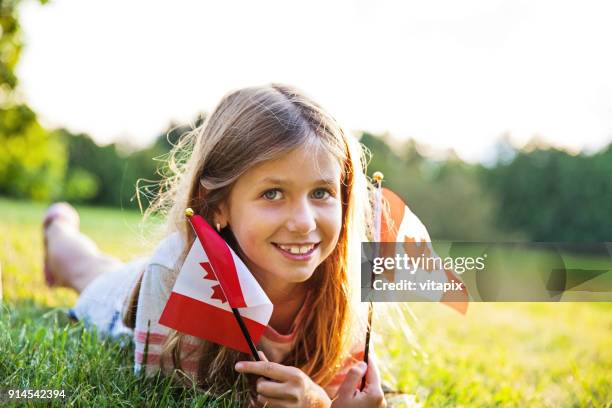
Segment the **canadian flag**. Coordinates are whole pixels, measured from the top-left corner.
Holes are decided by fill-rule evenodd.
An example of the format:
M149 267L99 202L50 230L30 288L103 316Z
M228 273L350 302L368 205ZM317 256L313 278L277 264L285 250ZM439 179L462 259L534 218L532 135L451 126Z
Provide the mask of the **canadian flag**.
M216 231L199 215L191 215L190 221L196 234L196 238L179 273L171 294L158 323L187 334L220 344L245 353L251 352L248 344L232 309L237 309L254 344L258 343L271 317L273 306L268 297L243 262Z
M379 187L376 192L375 211L375 223L378 242L397 243L393 246L383 245L383 253L379 255L393 257L398 253L401 257L405 254L415 258L421 256L432 258L438 257L433 248L429 234L426 228L417 216L413 213L399 196L389 189ZM420 291L419 294L432 301L439 301L462 313L466 313L468 306L468 293L463 284L462 289L440 293L440 291ZM412 277L418 281L432 280L439 283L452 282L462 283L451 269L428 269L419 268ZM384 277L391 282L398 282L402 280L402 274L408 272L397 270L383 272ZM388 215L382 211L384 201L388 204Z

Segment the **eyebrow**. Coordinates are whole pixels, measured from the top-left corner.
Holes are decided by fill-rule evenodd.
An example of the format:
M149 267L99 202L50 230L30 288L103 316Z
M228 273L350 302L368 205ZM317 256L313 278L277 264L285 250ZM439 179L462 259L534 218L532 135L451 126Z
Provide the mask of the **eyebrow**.
M272 177L266 177L262 179L261 179L259 183L260 184L267 183L281 185L290 185L294 184L290 181ZM313 182L313 185L321 184L332 185L332 186L336 185L336 180L332 177L328 178L325 178L317 180Z

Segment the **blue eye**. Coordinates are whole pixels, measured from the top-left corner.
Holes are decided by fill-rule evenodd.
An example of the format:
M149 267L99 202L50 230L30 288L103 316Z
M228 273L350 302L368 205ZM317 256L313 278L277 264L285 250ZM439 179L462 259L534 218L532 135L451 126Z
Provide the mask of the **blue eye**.
M272 201L276 201L277 198L280 198L281 191L277 189L272 189L265 192L264 192L262 196L266 199Z
M332 195L330 193L330 192L325 189L321 189L318 189L313 192L313 197L316 199L325 199Z

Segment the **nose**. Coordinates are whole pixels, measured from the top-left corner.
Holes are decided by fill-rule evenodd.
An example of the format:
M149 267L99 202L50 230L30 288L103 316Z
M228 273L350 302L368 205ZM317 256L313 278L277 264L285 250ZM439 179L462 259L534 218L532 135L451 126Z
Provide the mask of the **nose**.
M307 234L316 229L316 215L307 198L298 201L295 205L290 208L290 212L286 224L287 229L292 232L302 235Z

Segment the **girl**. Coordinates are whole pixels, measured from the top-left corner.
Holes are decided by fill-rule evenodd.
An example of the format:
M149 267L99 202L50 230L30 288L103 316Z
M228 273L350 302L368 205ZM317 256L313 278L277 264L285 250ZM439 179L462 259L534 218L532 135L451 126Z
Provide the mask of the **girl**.
M150 259L142 259L126 264L100 253L91 240L79 232L77 212L65 203L51 206L44 221L47 252L45 267L48 284L72 287L81 294L71 315L97 327L100 332L113 336L133 333L136 372L144 369L148 376L160 371L196 383L210 392L219 394L231 389L246 389L253 403L275 407L298 406L377 407L386 406L375 361L362 364L365 327L360 317L368 314L360 309L355 288L359 278L360 242L369 235L369 196L362 152L357 141L348 135L320 106L292 87L275 84L242 89L226 94L202 126L182 138L170 155L168 173L160 194L146 212L167 214L167 235ZM243 260L275 306L267 331L258 345L264 361L252 362L248 355L168 329L157 323L186 254L195 237L183 213L188 206L206 219ZM247 384L244 374L259 376L256 383ZM361 392L358 387L364 375L366 384Z

